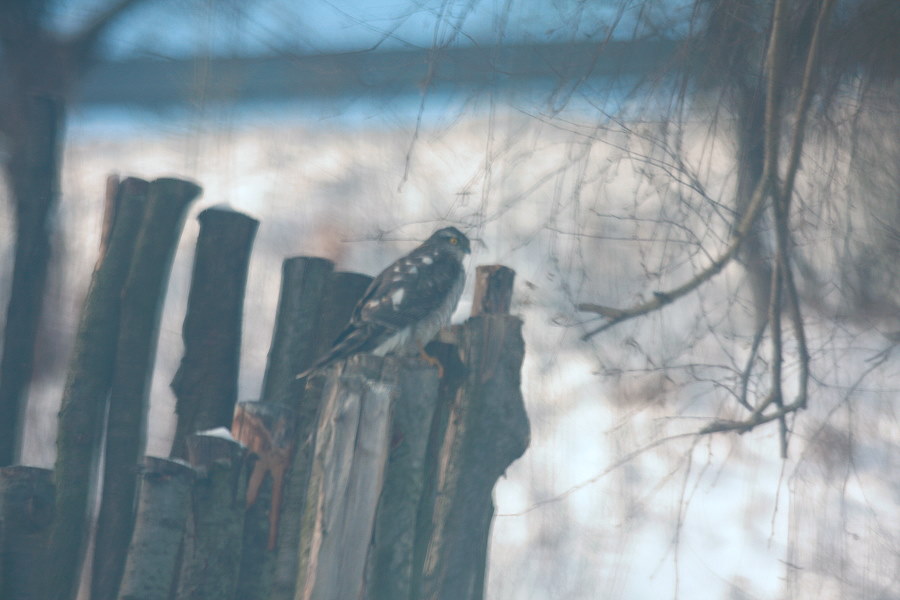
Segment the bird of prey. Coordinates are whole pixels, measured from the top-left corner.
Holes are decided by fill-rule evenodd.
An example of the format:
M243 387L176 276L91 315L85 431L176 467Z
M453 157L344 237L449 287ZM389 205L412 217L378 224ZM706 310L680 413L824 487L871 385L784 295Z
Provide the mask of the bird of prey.
M436 230L425 242L408 254L395 261L375 278L355 307L349 323L334 341L332 348L299 377L359 353L411 355L422 352L424 347L450 320L463 290L465 278L462 260L470 251L470 242L464 234L453 226Z

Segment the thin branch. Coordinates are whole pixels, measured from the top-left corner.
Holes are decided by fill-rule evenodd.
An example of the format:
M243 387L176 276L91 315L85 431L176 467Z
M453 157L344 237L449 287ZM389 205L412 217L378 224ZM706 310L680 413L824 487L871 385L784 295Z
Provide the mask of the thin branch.
M679 287L664 292L656 291L653 299L627 309L617 309L595 304L579 304L576 309L586 312L594 312L608 319L606 323L584 334L581 340L586 340L624 321L653 312L685 296L716 275L734 258L755 222L766 200L773 190L777 169L779 130L779 117L783 63L781 45L784 32L784 0L777 0L773 14L773 22L766 67L768 76L765 118L765 157L763 170L747 208L733 236L731 243L722 255L707 268Z
M560 493L545 499L537 501L524 510L514 513L498 513L496 517L518 517L523 516L546 505L560 502L574 493L595 483L610 473L646 452L671 441L696 436L692 433L682 433L655 440L640 448L628 453L597 474L568 488Z
M784 36L785 20L784 14L785 6L785 0L777 0L773 9L771 37L766 57L765 73L767 81L765 113L764 148L764 167L761 179L777 179L778 149L780 134L780 127L781 101L783 88L781 84L786 60L783 55L782 46Z
M782 376L783 354L781 311L782 305L782 283L783 271L789 268L785 260L787 241L787 214L777 193L773 193L772 209L776 232L775 258L771 276L771 290L768 321L770 328L772 344L772 355L770 363L771 389L767 403L774 403L780 411L784 408L782 392ZM773 15L772 39L767 57L767 67L770 85L767 91L766 106L766 120L777 119L780 113L781 91L779 87L771 85L773 81L780 81L784 66L784 61L780 50L784 32L784 0L778 0L775 5ZM765 132L765 170L777 180L777 159L779 136L777 130L767 128ZM781 457L786 459L787 449L787 438L786 423L783 414L778 417ZM754 411L754 417L761 418L762 410Z
M782 325L782 298L783 272L788 268L785 262L787 229L785 211L782 209L780 199L776 198L774 202L773 210L776 227L776 254L772 270L771 283L771 293L768 319L770 327L772 346L772 354L770 364L771 386L770 399L779 409L783 408L782 376L783 356ZM787 450L787 432L786 423L783 416L779 419L779 430L781 454L782 458L786 458Z
M803 408L798 401L785 405L776 411L771 413L755 413L749 419L742 421L728 420L724 419L716 420L700 430L698 434L708 434L722 432L735 432L742 434L750 431L759 425L767 423L776 420L782 419L786 416ZM770 405L773 397L769 396L762 406L766 406Z
M716 275L733 259L760 212L769 191L769 177L765 174L756 187L747 211L736 229L731 243L722 255L703 271L681 286L664 292L655 291L653 299L626 309L619 309L591 303L583 303L576 306L579 311L596 313L607 319L607 322L583 335L581 339L586 340L624 321L653 312L685 296Z
M741 392L738 398L739 403L748 410L752 412L754 409L747 400L747 396L749 381L758 352L768 324L768 320L764 320L758 328L753 340L750 353L744 369L741 374Z
M797 113L784 184L780 194L786 215L785 219L789 219L794 183L799 166L805 128L811 103L813 85L818 68L820 40L835 0L824 0L818 15L806 62L801 91L798 101ZM809 373L809 363L810 359L800 307L798 293L789 256L785 256L785 282L794 334L798 345L799 369L799 387L796 401L802 409L806 407L808 391ZM790 247L785 250L790 253Z
M798 101L797 112L783 188L781 194L789 207L792 196L795 179L798 171L806 124L811 103L820 55L819 48L824 28L827 23L834 0L824 0L818 14L805 65L802 86Z

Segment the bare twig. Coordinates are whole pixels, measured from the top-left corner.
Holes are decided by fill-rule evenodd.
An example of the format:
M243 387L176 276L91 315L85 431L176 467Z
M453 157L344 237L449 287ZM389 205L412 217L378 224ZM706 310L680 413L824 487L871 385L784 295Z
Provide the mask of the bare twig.
M771 293L768 319L770 328L772 344L772 354L770 362L771 389L770 396L771 400L779 409L783 409L782 376L783 355L782 326L781 318L783 274L787 267L785 260L786 233L787 227L785 221L787 219L779 198L775 198L773 210L775 216L776 230L776 254L772 270L771 285ZM779 430L781 453L782 457L786 458L787 446L787 431L786 424L783 414L779 419Z
M653 312L672 302L685 296L719 273L731 260L736 254L759 213L769 192L768 176L760 179L747 211L737 228L730 244L723 254L708 267L687 282L671 290L654 292L653 299L626 309L618 309L597 304L583 303L576 306L579 311L596 313L608 319L606 323L584 334L581 340L586 340L624 321Z
M729 431L744 433L763 423L778 420L782 458L787 456L787 430L786 417L790 414L806 408L809 373L809 356L798 296L791 263L790 209L795 178L798 170L805 126L810 107L819 54L819 44L824 27L834 0L826 0L821 6L808 52L797 110L784 184L774 195L773 208L776 237L776 254L772 280L772 295L769 320L773 343L771 366L772 389L768 397L761 403L747 420L739 421L718 420L703 428L700 433L709 433ZM782 332L780 321L783 293L787 297L794 333L798 346L799 370L799 388L796 398L791 404L785 405L782 396L782 371L783 355ZM773 34L779 27L780 11L784 9L780 0L776 5L773 26ZM771 139L767 130L767 167L774 168L773 164L768 162ZM769 68L773 70L777 56L770 52ZM772 403L778 408L769 414L764 412Z
M775 189L778 184L773 182L773 198L772 209L776 232L776 242L775 257L771 275L771 288L768 320L772 339L772 354L770 362L771 390L766 403L774 403L780 412L784 407L782 392L782 374L783 352L781 314L782 300L782 281L783 271L788 267L785 260L787 231L786 212L781 205L781 199ZM767 58L768 84L766 103L766 125L777 122L780 114L781 96L780 85L774 85L781 82L785 61L780 50L784 32L784 0L778 0L775 5L773 15L772 35ZM765 170L777 181L777 171L779 132L777 127L767 127L765 131ZM786 457L787 435L785 418L783 414L778 417L780 446L782 458ZM753 412L753 418L762 418L762 409Z
M801 409L803 407L796 401L792 403L785 405L776 411L769 413L760 412L755 414L746 420L728 420L724 419L716 420L700 430L698 434L706 434L722 432L735 432L742 434L752 430L759 425L783 418L788 415ZM768 406L771 402L771 396L769 396L761 406Z
M735 257L770 197L775 228L776 248L773 262L768 319L756 331L748 360L741 374L741 393L736 400L751 413L745 420L716 420L702 429L701 434L727 431L746 432L763 423L778 421L782 456L786 456L788 431L786 416L806 407L810 360L791 260L792 241L790 229L791 202L803 144L804 133L813 94L823 32L834 1L826 0L821 5L808 51L787 157L784 184L779 186L778 176L781 103L786 60L783 48L786 29L785 0L777 0L773 9L771 34L766 58L765 73L767 81L765 107L763 168L746 210L733 232L731 241L723 253L705 269L683 284L671 290L653 292L653 299L622 309L590 303L578 304L578 310L598 314L606 321L583 336L584 341L622 322L654 311L688 294L720 272ZM798 349L799 369L799 389L793 402L786 405L783 396L784 374L784 350L782 311L786 301ZM747 390L766 328L771 332L771 355L769 363L770 393L756 405L747 400Z
M648 451L672 441L695 436L693 433L683 433L655 440L623 456L609 465L603 470L591 477L578 483L555 495L535 502L524 510L514 513L498 513L496 517L518 517L523 516L546 505L553 504L561 501L578 491L595 483L610 473Z
M791 203L795 178L798 171L805 127L810 108L813 88L820 54L819 49L822 33L835 0L825 0L820 8L807 57L795 124L788 161L788 169L785 175L784 184L780 193L786 215L785 219L789 220ZM806 408L809 377L809 353L799 303L799 298L788 253L785 257L785 283L794 333L797 342L799 363L799 385L796 403L801 408ZM791 252L789 246L785 252Z
M747 395L750 376L753 370L753 366L758 355L759 347L761 343L768 325L768 320L764 320L758 327L751 346L750 354L748 358L744 369L741 374L741 392L738 398L738 402L744 407L751 412L754 410L747 399Z
M777 174L778 143L780 132L779 122L782 72L781 42L784 26L784 1L780 0L775 5L773 16L773 25L766 68L768 74L767 101L765 115L765 158L763 170L747 208L735 231L731 242L723 254L708 267L680 286L668 291L655 291L653 299L627 309L617 309L594 304L578 304L578 311L594 312L608 319L606 323L584 334L583 341L624 321L650 313L685 296L716 275L734 258L761 211L766 199L772 194Z
M802 87L798 100L797 111L785 178L781 194L788 206L791 200L795 178L798 171L803 142L817 71L820 56L819 47L824 29L827 22L835 0L824 0L820 8L808 52L804 70Z

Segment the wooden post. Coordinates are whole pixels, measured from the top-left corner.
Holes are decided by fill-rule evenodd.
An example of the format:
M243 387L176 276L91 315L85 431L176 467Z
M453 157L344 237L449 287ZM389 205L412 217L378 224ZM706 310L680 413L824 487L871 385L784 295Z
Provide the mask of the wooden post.
M290 528L298 527L302 506L292 492L297 482L289 476L298 439L301 444L307 443L306 438L297 434L297 429L303 422L294 410L303 392L305 382L298 380L297 375L315 360L317 343L316 334L321 325L320 314L326 304L324 300L333 270L333 262L315 257L295 257L284 260L282 267L282 279L276 318L263 384L261 403L240 403L233 429L235 437L255 450L252 444L264 434L271 436L276 423L289 423L291 447L278 449L277 456L269 456L265 448L254 466L248 493L249 508L245 523L244 550L237 596L245 599L274 600L293 597L296 563L297 533ZM285 568L278 566L286 562L291 575L286 579L275 574ZM289 525L282 534L282 516Z
M0 598L20 600L41 600L45 597L42 592L42 581L52 569L44 560L44 552L54 508L54 492L51 470L31 467L14 466L0 468Z
M398 389L392 410L390 440L391 446L368 559L366 581L366 600L380 600L409 599L412 587L417 515L425 484L425 459L435 408L438 402L438 384L437 369L417 359L402 362L399 370Z
M261 400L292 407L303 386L295 377L315 360L317 342L314 336L319 326L320 312L328 281L333 271L333 263L325 259L312 257L295 257L284 261L282 272L282 283L274 330L263 385Z
M243 548L236 597L245 600L269 600L274 579L274 552L278 537L285 476L290 464L296 442L296 418L293 410L280 404L249 401L238 402L232 429L233 437L246 446L253 455L254 460L247 488L246 503L247 508L242 536Z
M195 473L193 469L181 462L153 457L144 457L141 472L141 481L133 535L129 545L118 599L123 600L168 600L175 581L180 547L190 506L190 493Z
M176 409L178 420L171 452L171 457L186 458L184 439L193 432L220 427L230 428L237 398L242 316L250 252L259 222L244 214L225 208L212 207L203 211L198 217L200 223L187 310L183 326L184 356L171 385L177 399Z
M56 462L54 472L56 487L56 518L51 527L47 561L55 567L44 574L45 598L56 600L69 600L74 597L85 552L89 523L87 517L92 495L95 488L101 436L108 396L112 380L121 307L121 293L132 257L136 238L144 211L149 183L141 179L127 178L111 191L112 197L107 199L107 218L105 222L109 228L102 243L101 258L96 265L82 311L59 413Z
M315 359L330 349L334 341L350 320L353 309L368 287L373 278L364 274L340 271L335 273L329 278L324 301L322 305L316 337L317 344L314 353Z
M3 163L14 219L15 229L12 273L7 285L10 291L0 349L0 466L15 464L19 453L26 411L28 391L33 375L36 343L45 297L48 270L51 259L51 231L59 194L59 168L63 137L65 108L62 96L44 91L20 89L7 79L5 84L2 123L5 149ZM47 47L42 40L31 38L27 44L14 44L29 53L19 60L26 60L28 77L39 76L41 59L36 47ZM8 92L20 97L17 102L18 110L10 109ZM4 58L22 51L5 45ZM4 5L5 19L9 14L9 5ZM54 84L63 78L48 77ZM24 21L19 24L29 30Z
M315 455L309 482L301 545L296 600L331 600L335 598L359 599L364 587L367 555L383 481L384 468L390 447L390 416L392 399L396 391L396 364L391 360L368 355L359 355L329 372L317 433Z
M306 381L300 380L291 387L296 391L291 403L296 415L296 444L284 484L284 492L273 566L271 591L268 600L293 600L296 592L298 555L300 546L301 525L307 494L307 489L315 445L317 427L322 396L320 384L305 385ZM333 341L349 320L353 308L371 281L371 277L355 273L335 272L328 278L324 295L320 304L320 312L315 333L310 341L314 345L313 360L330 348ZM309 392L308 388L319 391Z
M214 600L234 598L241 560L248 467L247 450L232 438L225 429L194 434L187 437L186 444L189 461L198 474L192 493L191 511L188 518L176 598L180 600Z
M493 314L479 307L480 316L472 317L463 325L444 332L440 341L456 343L465 372L458 388L444 387L441 392L452 392L452 398L443 395L439 405L447 408L436 412L428 460L430 477L422 503L428 510L420 511L417 535L415 577L411 598L434 600L449 598L461 600L481 600L483 593L490 525L493 515L492 491L496 482L510 464L526 450L529 438L529 426L520 389L520 374L524 351L520 319L504 314ZM496 269L507 283L496 287L495 297L505 297L504 288L511 291L513 278Z
M371 281L370 277L354 273L334 273L330 262L319 258L297 257L285 261L279 305L263 390L263 402L293 408L296 443L279 486L279 515L263 513L263 506L252 508L246 525L248 533L245 543L257 549L248 551L254 558L246 565L241 580L241 593L269 600L293 600L296 588L300 530L314 445L320 400L319 393L306 398L306 381L297 379L297 374L305 369L326 350L349 319L356 302ZM250 532L261 530L265 523L272 523L277 532L269 526L275 545L274 552L267 547L271 541ZM260 504L272 498L270 485L267 479L260 489Z
M477 267L475 285L471 315L473 317L483 314L508 314L510 309L515 271L502 265L485 265Z
M200 192L200 187L190 182L174 179L158 179L150 184L148 203L123 292L121 317L114 372L111 388L107 428L103 489L95 545L92 585L92 600L111 600L116 597L124 565L124 559L133 524L136 480L135 469L144 447L148 393L158 337L158 323L167 285L168 276L187 208Z

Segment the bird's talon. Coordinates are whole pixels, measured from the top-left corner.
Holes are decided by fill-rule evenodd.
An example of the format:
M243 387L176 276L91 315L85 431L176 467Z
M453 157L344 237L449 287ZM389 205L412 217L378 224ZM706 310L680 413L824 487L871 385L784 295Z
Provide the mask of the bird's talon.
M427 353L424 347L420 346L420 357L426 362L438 369L438 378L443 380L444 376L444 370L442 364L438 358Z

